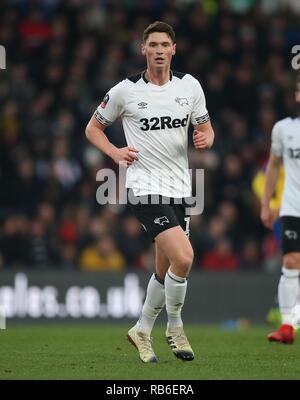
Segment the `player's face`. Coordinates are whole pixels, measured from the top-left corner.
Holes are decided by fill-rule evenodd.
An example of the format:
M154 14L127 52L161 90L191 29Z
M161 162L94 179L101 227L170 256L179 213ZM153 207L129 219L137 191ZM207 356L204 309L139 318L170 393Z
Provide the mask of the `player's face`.
M172 57L175 53L176 48L176 44L173 44L172 40L166 33L162 32L154 32L149 35L146 42L142 46L142 54L146 56L148 66L151 68L159 68L164 69L170 67Z
M297 103L300 103L300 90L297 90L295 93L295 99Z

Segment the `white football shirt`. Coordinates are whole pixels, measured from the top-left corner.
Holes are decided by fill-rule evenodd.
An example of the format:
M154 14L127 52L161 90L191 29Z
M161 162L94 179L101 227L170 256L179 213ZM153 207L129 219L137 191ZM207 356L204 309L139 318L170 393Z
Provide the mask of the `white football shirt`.
M187 148L188 144L188 128L190 123L197 125L209 121L209 116L206 107L205 97L200 82L190 75L176 72L170 72L170 80L161 87L146 80L144 71L142 74L123 80L111 89L106 95L94 115L99 122L106 126L114 122L117 118L121 116L124 131L128 146L139 149L138 158L126 171L126 188L132 188L135 196L151 194L159 194L164 196L180 198L191 196L191 180L188 168Z
M285 180L282 201L280 212L280 216L291 216L300 217L300 118L289 118L291 117L278 121L274 126L272 132L272 139L271 152L276 155L282 157L285 171Z

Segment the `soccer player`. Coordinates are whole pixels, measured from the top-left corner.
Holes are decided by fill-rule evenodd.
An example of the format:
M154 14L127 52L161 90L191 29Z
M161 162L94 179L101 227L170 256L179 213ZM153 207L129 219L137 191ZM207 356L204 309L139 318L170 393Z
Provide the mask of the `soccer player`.
M277 217L276 213L270 207L270 203L279 175L280 167L283 159L285 174L285 180L281 208L280 206L281 232L281 237L283 257L282 275L279 282L278 291L278 299L282 322L282 324L278 330L268 335L268 340L289 344L293 343L295 338L295 332L293 327L294 315L294 311L299 291L300 247L300 139L299 131L300 129L300 117L294 118L289 117L277 122L274 126L272 132L272 140L270 156L267 164L264 192L262 200L261 219L265 226L271 229L274 222ZM297 103L300 103L300 76L297 77L296 84L295 98Z
M146 297L139 320L128 332L128 339L136 347L143 362L158 362L152 346L151 331L159 313L165 305L168 318L166 333L167 341L176 358L189 361L194 359L194 354L183 329L181 314L187 288L187 279L193 260L193 251L188 235L190 218L187 214L184 199L191 196L191 188L190 175L186 174L188 166L187 148L188 144L188 127L190 123L194 126L193 137L194 146L198 149L210 148L214 140L214 134L206 106L205 97L200 83L192 75L175 72L170 69L172 58L176 51L175 34L172 27L164 22L156 21L145 29L141 46L141 53L145 56L147 64L146 70L117 84L106 95L89 122L86 129L86 136L96 147L108 155L117 163L127 162L126 187L133 192L134 198L139 200L138 204L132 206L133 212L155 244L155 260L156 270L149 282ZM104 133L105 127L114 122L119 115L122 119L123 127L128 146L123 148L116 148L108 139ZM151 202L152 194L157 199Z

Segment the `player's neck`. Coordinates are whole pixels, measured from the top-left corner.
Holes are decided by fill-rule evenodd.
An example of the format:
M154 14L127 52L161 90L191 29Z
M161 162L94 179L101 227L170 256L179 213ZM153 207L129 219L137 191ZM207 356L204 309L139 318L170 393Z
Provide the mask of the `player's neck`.
M153 84L160 86L161 86L167 83L170 79L170 70L169 68L165 70L150 70L148 67L145 73L145 75L146 79Z

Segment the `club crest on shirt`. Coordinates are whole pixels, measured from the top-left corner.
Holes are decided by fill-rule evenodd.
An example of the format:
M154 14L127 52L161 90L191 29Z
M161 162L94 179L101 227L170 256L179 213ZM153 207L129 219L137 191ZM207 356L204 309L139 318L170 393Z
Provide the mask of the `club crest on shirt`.
M141 109L147 109L147 107L148 103L144 102L140 102L139 104L138 102L138 108Z
M182 98L177 97L175 98L175 102L176 102L181 106L183 107L185 105L189 105L188 100L187 98Z
M289 238L287 239L292 239L296 240L298 236L296 231L290 230L285 230L284 234Z
M161 216L163 217L159 217L154 219L154 223L158 224L163 226L165 224L163 223L168 223L170 222L166 216Z
M109 94L107 93L104 97L101 103L101 108L103 108L103 110L106 106L109 100Z

